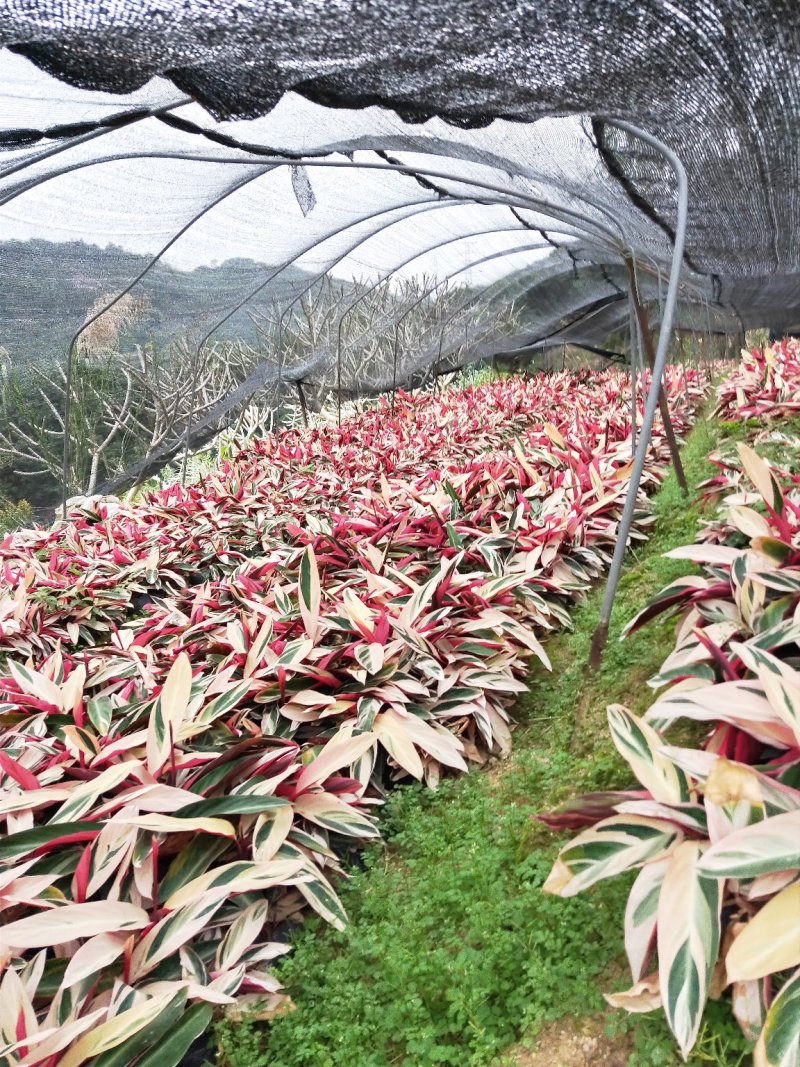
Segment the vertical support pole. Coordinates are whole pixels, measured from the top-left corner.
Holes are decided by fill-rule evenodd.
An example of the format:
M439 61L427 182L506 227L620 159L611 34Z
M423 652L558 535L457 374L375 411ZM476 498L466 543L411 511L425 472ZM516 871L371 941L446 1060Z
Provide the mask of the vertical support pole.
M61 496L62 518L66 522L67 516L67 507L71 441L70 428L74 361L76 353L76 347L80 331L71 340L68 352L65 376L65 399L63 413L63 425L64 435L63 440Z
M640 297L634 263L631 257L626 257L625 261L629 279L629 290L636 316L639 329L639 335L651 373L655 374L656 355L653 344L653 338L649 323L649 314ZM672 423L666 391L661 380L654 377L654 382L658 381L659 388L658 399L659 408L672 461L680 488L685 493L689 492ZM663 323L660 335L664 335ZM666 335L668 343L671 331Z
M683 260L688 210L688 183L686 173L680 158L662 142L645 131L625 122L613 120L613 125L644 141L662 154L672 167L678 181L678 209L670 277L649 392L647 398L639 443L635 457L625 501L597 628L593 637L589 665L596 669L600 664L607 640L611 615L633 519L640 482L650 442L662 377L667 359Z
M340 350L337 350L337 427L340 428L342 419L342 393L341 370L341 354Z
M639 357L637 331L637 325L632 298L629 291L629 328L630 340L629 344L630 354L631 400L631 446L632 456L635 455L637 443L637 422L638 410L637 387L637 361Z
M301 411L304 427L308 428L309 423L308 416L308 408L302 381L299 378L296 382L296 387L301 409Z

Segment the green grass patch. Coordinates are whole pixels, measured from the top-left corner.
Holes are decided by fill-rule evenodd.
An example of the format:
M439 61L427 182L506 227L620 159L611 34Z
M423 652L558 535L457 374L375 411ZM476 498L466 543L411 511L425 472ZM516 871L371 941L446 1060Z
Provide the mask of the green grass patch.
M645 680L657 670L673 642L672 622L654 623L621 644L617 638L626 621L658 590L687 569L685 563L663 559L664 550L693 540L702 513L685 498L670 474L654 500L658 523L650 542L632 553L623 577L602 668L591 676L586 665L603 592L599 587L573 612L574 630L548 641L554 671L533 670L530 693L520 703L514 755L507 763L462 779L444 782L435 794L416 786L400 788L390 798L384 820L386 843L372 848L341 893L351 923L342 934L313 919L295 935L295 947L279 974L297 1009L269 1023L220 1023L217 1032L221 1062L229 1067L438 1067L495 1067L515 1062L505 1051L521 1038L535 1044L537 1032L551 1020L603 1011L602 989L625 987L621 924L630 880L616 879L570 901L540 893L561 839L533 819L534 814L584 790L625 786L631 777L611 745L605 721L605 705L620 701L641 712L653 699ZM662 1018L632 1018L610 1011L607 1022L631 1048L631 1067L676 1067L680 1061ZM712 1007L692 1064L738 1065L745 1047L725 1005ZM747 432L699 421L682 452L688 480L694 485L714 472L706 457L724 438Z

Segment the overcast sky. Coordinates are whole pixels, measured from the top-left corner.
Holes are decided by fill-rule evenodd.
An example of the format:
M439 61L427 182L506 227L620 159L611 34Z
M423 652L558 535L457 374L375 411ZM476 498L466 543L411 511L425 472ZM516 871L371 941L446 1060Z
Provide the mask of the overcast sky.
M111 155L179 151L216 157L220 162L130 158L93 164L54 176L0 207L0 236L4 240L38 238L54 241L81 240L102 246L113 244L137 253L156 254L184 225L192 224L163 257L180 270L240 257L276 265L304 251L300 265L318 271L333 263L333 272L343 276L373 276L411 260L398 274L425 273L475 283L493 280L543 254L529 250L538 237L525 229L507 207L441 203L411 177L372 171L308 168L305 173L317 204L304 216L296 198L289 168L246 167L227 162L238 155L191 134L180 133L151 118L123 130L110 132L36 164L0 185L0 192L7 191L9 181L28 180L71 165ZM243 139L293 151L366 144L376 137L403 158L455 174L467 173L512 186L512 179L501 171L453 160L401 152L419 135L467 142L467 135L435 120L424 127L406 127L394 114L374 108L356 112L326 109L289 94L269 116L254 121L225 124L224 129ZM181 98L171 83L159 79L126 98L78 90L54 80L21 57L0 50L0 127L46 128L59 123L90 120L135 106L165 105ZM520 142L520 127L494 123L495 132L475 131L471 141L493 148L504 140ZM198 105L188 104L177 113L208 127L216 124ZM501 250L527 249L470 271L467 265ZM22 152L0 154L2 168L24 157ZM356 151L355 161L377 161L373 152ZM200 218L203 208L215 199L220 202ZM344 228L367 215L370 219L349 230ZM51 141L23 153L40 152ZM233 185L251 179L236 191Z

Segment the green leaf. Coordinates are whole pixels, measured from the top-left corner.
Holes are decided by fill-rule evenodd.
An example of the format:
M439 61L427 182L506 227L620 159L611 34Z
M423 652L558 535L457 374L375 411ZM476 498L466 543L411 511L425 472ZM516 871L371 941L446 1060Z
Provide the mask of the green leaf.
M89 718L97 731L99 736L106 736L112 720L114 708L110 698L106 696L98 696L87 701L86 707Z
M184 1015L181 1021L172 1031L170 1036L138 1061L136 1067L176 1067L182 1060L191 1046L206 1030L210 1024L213 1016L212 1008L207 1004L200 1003L192 1006Z
M136 943L130 962L131 981L135 982L154 968L165 958L175 955L182 946L193 939L204 929L209 926L211 920L224 903L224 897L218 896L209 898L202 896L189 904L169 913L154 926Z
M315 639L320 619L320 603L321 599L320 578L313 547L310 543L301 556L298 581L298 591L300 611L306 632L311 640Z
M453 523L446 523L445 526L447 533L449 544L458 549L463 549L464 545L464 540L452 524Z
M251 686L250 678L238 682L211 700L204 706L195 720L191 725L193 729L202 726L208 726L215 720L231 710L248 692Z
M654 729L621 705L611 705L608 709L608 721L613 741L619 752L631 767L642 786L647 789L655 800L668 804L678 804L689 800L689 783L686 775L667 758L660 754L659 750L665 742Z
M701 853L701 845L694 841L681 842L672 853L659 897L657 921L657 940L661 996L667 1020L685 1059L696 1041L720 944L720 917L723 884L701 872L698 863Z
M800 810L779 814L739 830L723 838L709 849L700 862L701 869L709 877L747 879L762 874L800 867Z
M372 821L352 806L334 795L326 793L308 793L298 798L295 802L294 807L297 814L328 830L349 836L360 837L377 837L379 832Z
M184 1014L187 998L187 989L181 988L159 1015L146 1026L122 1043L89 1061L89 1067L128 1067L143 1053L160 1052L163 1047L161 1042L165 1034L172 1030Z
M629 815L617 815L604 820L580 834L561 851L542 889L563 897L573 896L598 881L637 867L649 860L659 856L675 845L680 831L674 824L654 818Z
M315 869L309 868L314 874L313 880L298 883L297 887L313 909L336 928L344 931L347 921L347 916L342 905L329 882Z
M636 982L644 977L654 941L657 921L658 900L666 872L670 862L670 856L644 864L631 889L626 906L625 919L625 948L633 978Z
M288 805L288 800L270 795L246 794L230 794L230 795L206 799L186 805L175 812L175 817L188 819L198 817L259 813L269 810L273 810Z
M207 870L210 865L223 853L228 849L230 843L226 839L201 835L194 838L190 844L174 859L159 885L159 900L161 904L180 888Z
M457 493L453 486L447 479L443 479L442 483L442 487L452 502L452 513L453 517L459 517L463 512L462 505Z
M61 823L56 825L40 827L6 836L0 839L0 860L10 860L34 851L44 845L75 834L90 832L95 832L99 833L103 826L102 822L79 821Z
M800 1060L800 971L797 971L782 988L773 1002L766 1017L754 1056L754 1067L795 1067Z

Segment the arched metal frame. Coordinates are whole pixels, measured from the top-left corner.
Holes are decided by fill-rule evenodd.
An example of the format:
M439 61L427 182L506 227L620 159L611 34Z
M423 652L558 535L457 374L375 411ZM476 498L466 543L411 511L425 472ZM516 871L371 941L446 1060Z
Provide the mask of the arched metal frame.
M343 233L386 215L422 205L424 211L453 205L432 201L428 198L379 210L356 220L351 220L327 234L323 239L316 239L305 246L277 269L273 271L234 305L225 312L204 335L196 346L192 370L190 410L184 441L184 454L182 463L181 478L185 482L188 459L197 380L202 349L218 329L255 298L274 280L308 253ZM365 242L390 226L381 227L365 236L360 236L339 259L334 260L332 264L300 293L300 297L309 291L318 279L325 276L332 266L339 262ZM282 368L282 346L279 342L278 358L279 382ZM413 212L403 218L413 217Z
M108 121L98 128L64 140L45 148L34 155L19 161L0 171L0 181L46 159L51 158L82 144L117 131L121 128L127 128L148 118L156 118L194 102L193 98L184 96L177 101L148 110L135 109L127 113L123 112L110 117Z
M677 219L671 268L651 382L645 407L639 444L636 451L606 586L598 623L593 640L589 664L595 668L599 665L607 640L611 615L632 524L639 487L651 438L657 404L669 348L684 252L688 211L688 180L682 161L668 146L647 132L625 121L605 120L654 148L668 161L676 177L678 186Z
M66 519L67 499L67 475L69 467L70 449L69 419L71 411L72 391L71 387L76 347L81 336L91 325L112 308L140 282L161 259L170 248L201 219L222 202L248 184L264 174L271 171L272 167L263 167L255 174L246 176L224 191L192 216L159 250L129 284L121 290L99 310L88 318L75 333L69 343L66 370L64 416L64 434L62 468L62 514Z
M560 220L557 209L549 202L514 192L514 200L509 199L511 194L503 187L424 168L382 163L314 159L303 161L303 166L388 170L412 176L432 177L467 185L494 193L492 197L462 197L472 203L478 203L484 206L504 206L533 210ZM247 303L262 291L269 283L298 258L354 224L350 224L316 241L268 277L224 315L201 340L197 348L192 378L192 407L194 398L201 349L214 332ZM607 228L579 212L564 207L563 213L567 218L576 219L584 225L593 226L610 239L612 251L618 251L613 232ZM175 158L195 161L249 163L241 160L221 160L216 157L204 157L158 153L139 153L135 158ZM573 231L561 224L556 232L595 241L597 237L579 228ZM191 419L191 414L186 434L181 478L186 477ZM271 167L298 165L298 159L280 160L271 157ZM614 217L604 207L591 203L614 223ZM459 194L447 192L445 197L455 201L463 199ZM623 227L617 223L622 239L627 239ZM599 246L605 247L601 239ZM497 200L497 193L503 198Z
M663 310L653 373L624 507L592 652L592 662L598 663L607 638L609 622L634 513L637 496L650 439L669 346L683 262L688 208L688 185L685 170L679 157L661 141L645 131L627 122L601 116L604 121L654 148L670 165L678 182L678 210L669 280ZM282 158L269 158L269 167L302 165L307 167L356 168L368 170L391 171L416 177L434 178L498 194L508 206L520 207L577 226L580 236L604 247L607 240L611 250L623 256L631 245L618 219L610 216L623 237L621 249L612 230L585 214L538 197L530 197L491 183L462 178L433 168L347 160ZM261 160L229 159L185 153L162 153L138 152L133 154L120 154L74 163L55 173L40 176L14 190L0 202L0 207L28 190L53 178L83 167L129 158L167 158L250 166L257 165ZM46 156L41 153L37 157L21 163L17 169L32 165ZM591 205L607 217L612 214L601 206ZM77 141L73 141L46 154L72 147ZM65 444L70 433L65 423ZM78 333L70 348L70 359Z
M493 260L521 253L525 251L539 250L548 247L548 243L539 242L513 249L496 251L457 269L442 278L433 286L422 294L394 323L393 369L392 398L393 404L397 386L396 376L399 345L399 326L411 312L439 288L460 274L478 267ZM463 303L446 322L450 322L488 289L498 283L494 282L480 290L478 295ZM506 286L501 285L493 295L492 300L496 299L497 295L512 284L517 284L517 278L508 281ZM440 362L442 353L440 344L439 357Z
M263 364L249 375L236 391L225 400L220 402L200 420L196 420L193 427L194 431L205 430L214 426L225 414L249 396L254 391L275 378L268 379L263 374ZM137 482L174 457L181 447L172 445L160 448L127 472L126 483L132 481ZM307 374L319 367L319 361L312 360L306 366L295 369L286 379L301 383ZM116 491L115 486L109 482L97 487L99 493ZM391 382L378 388L374 392L388 391L391 387ZM515 251L508 251L509 256Z

